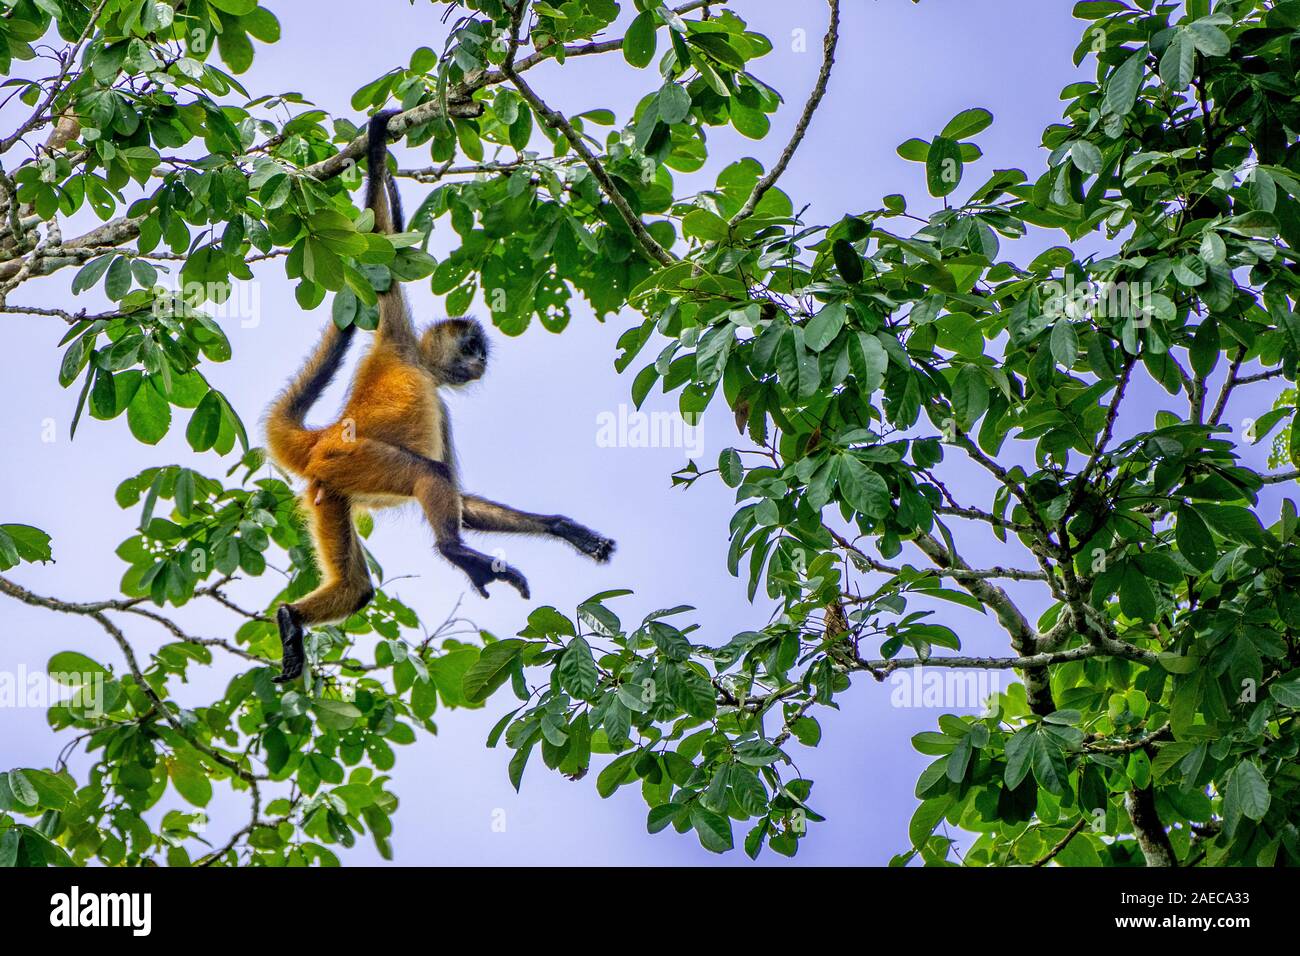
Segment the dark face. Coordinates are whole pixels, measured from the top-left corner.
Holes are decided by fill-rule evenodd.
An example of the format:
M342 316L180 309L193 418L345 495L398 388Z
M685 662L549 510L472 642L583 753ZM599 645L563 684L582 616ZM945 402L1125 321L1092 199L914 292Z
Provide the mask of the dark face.
M430 368L443 384L454 386L463 385L481 378L485 371L488 351L487 339L481 324L472 319L456 318L436 323L425 332L422 345L426 360Z

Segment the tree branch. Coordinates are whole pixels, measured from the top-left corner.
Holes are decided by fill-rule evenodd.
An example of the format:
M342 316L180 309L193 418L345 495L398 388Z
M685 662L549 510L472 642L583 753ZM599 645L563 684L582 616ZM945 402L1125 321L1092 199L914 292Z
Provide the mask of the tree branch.
M621 49L624 41L623 36L607 40L576 44L562 47L564 59L580 56L600 54ZM522 72L550 59L556 59L555 45L550 45L512 63L516 72ZM671 9L673 13L679 16L707 6L711 2L717 0L691 0ZM481 79L481 86L500 84L510 78L506 73L500 70L487 72Z
M1177 857L1156 809L1153 789L1149 786L1145 788L1129 790L1125 796L1125 805L1131 819L1136 839L1148 867L1177 867Z
M84 30L72 48L60 53L61 69L51 84L44 98L36 107L28 118L9 136L0 141L0 154L7 152L25 135L42 124L47 110L53 101L64 88L64 81L76 60L80 50L93 33L100 15L107 4L107 0L100 0L92 12Z
M1044 866L1062 852L1068 845L1087 825L1087 819L1081 817L1060 841L1046 854L1031 865L1035 867Z
M839 0L828 0L830 11L829 25L823 41L823 59L817 80L789 141L771 170L758 181L746 202L730 221L729 226L733 228L751 216L764 195L773 187L785 170L802 141L814 115L825 93L832 68L838 39L839 19Z
M132 610L137 602L101 602L94 604L80 604L38 595L0 576L0 592L27 604L60 612L86 616L98 623L118 646L134 679L162 717L178 735L191 746L251 786L268 777L254 774L229 757L215 750L191 735L178 720L144 675L137 661L132 647L121 630L103 613L105 609Z
M606 169L566 118L546 103L519 74L508 56L501 69L530 106L547 125L561 133L591 171L604 194L625 222L645 256L662 265L670 265L678 260L663 248L649 233L644 223L632 209Z

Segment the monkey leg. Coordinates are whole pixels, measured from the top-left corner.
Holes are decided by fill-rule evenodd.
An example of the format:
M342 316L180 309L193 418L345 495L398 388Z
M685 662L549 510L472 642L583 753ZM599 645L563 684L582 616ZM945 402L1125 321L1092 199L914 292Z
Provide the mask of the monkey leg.
M461 495L463 526L477 531L514 533L551 536L566 541L580 552L602 563L608 561L615 548L615 542L563 515L541 515L522 511L472 495Z
M373 589L365 563L364 554L352 520L352 508L349 498L314 482L308 498L318 561L321 567L323 582L320 587L295 603L282 605L277 613L283 653L282 673L274 679L278 684L294 680L302 673L305 661L304 637L306 626L341 620L364 607L373 597Z
M364 500L367 495L412 498L419 502L434 533L439 553L468 576L476 591L485 598L489 596L486 587L492 580L501 580L515 587L524 598L530 597L526 579L518 570L470 548L461 539L462 502L447 465L401 447L370 439L362 438L323 457L309 472L309 478L327 487Z

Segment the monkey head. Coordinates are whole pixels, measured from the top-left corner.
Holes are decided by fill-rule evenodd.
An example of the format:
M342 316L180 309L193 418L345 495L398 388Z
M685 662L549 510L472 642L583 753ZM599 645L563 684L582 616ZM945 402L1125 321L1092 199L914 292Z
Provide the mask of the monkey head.
M463 385L481 378L485 371L488 352L488 342L481 323L471 318L450 318L432 324L423 331L420 343L420 352L426 368L444 385L455 386Z

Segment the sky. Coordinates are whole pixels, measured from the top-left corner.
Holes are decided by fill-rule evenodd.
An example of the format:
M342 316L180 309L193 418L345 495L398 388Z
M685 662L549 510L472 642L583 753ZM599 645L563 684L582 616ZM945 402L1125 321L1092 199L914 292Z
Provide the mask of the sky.
M609 566L595 566L560 544L520 539L477 539L485 551L498 547L531 581L532 602L498 586L487 602L469 592L460 573L435 556L427 530L412 509L380 514L369 544L395 582L390 588L434 626L461 599L459 613L501 637L513 635L536 604L569 609L595 591L626 586L637 592L614 605L626 623L658 607L692 603L700 641L717 644L768 621L771 605L746 601L744 584L725 571L733 492L709 478L685 492L671 488L669 476L700 448L607 447L597 422L628 405L631 378L613 370L614 342L638 318L630 313L600 323L579 303L569 328L557 336L535 325L517 339L493 331L494 357L484 381L450 399L466 489L527 510L565 513L617 539L620 548ZM880 206L881 196L900 191L928 210L922 167L899 159L894 147L910 137L930 138L958 111L981 105L997 118L978 141L986 157L966 174L979 182L995 168L1018 166L1035 177L1044 164L1041 129L1061 116L1060 88L1093 75L1070 60L1082 29L1065 0L845 0L838 58L826 98L781 184L813 223ZM592 775L573 783L533 762L517 795L506 777L509 750L485 748L488 730L514 704L503 694L478 711L438 711L439 734L400 749L390 788L401 799L392 840L398 864L648 864L749 865L739 850L720 858L700 848L694 834L646 833L646 807L635 785L599 799ZM83 421L74 443L67 435L76 395L56 384L60 319L5 315L0 365L1 521L33 524L52 534L57 563L9 572L24 587L73 601L113 597L125 566L113 553L139 516L114 504L114 486L145 467L176 462L219 476L230 462L190 451L180 426L152 449L132 440L125 421ZM882 864L906 846L915 778L928 761L907 742L955 707L896 706L896 689L859 675L836 711L822 709L823 742L817 749L794 748L799 771L816 781L811 805L829 819L813 826L793 862L765 852L761 864ZM259 53L243 81L253 95L296 90L336 116L351 116L350 95L424 45L442 48L441 9L423 0L369 4L364 14L322 16L282 1L266 4L280 17L284 39ZM244 301L256 304L247 317L224 322L235 359L204 369L251 426L314 342L328 310L302 315L278 261L259 266ZM814 0L741 0L733 7L775 45L754 71L786 96L767 139L757 143L725 129L709 130L710 165L680 183L678 192L708 184L721 166L748 154L769 166L784 144L819 66L826 5ZM115 650L94 622L8 602L0 604L0 671L40 670L53 652L74 648L122 669ZM658 85L652 71L634 71L615 54L537 68L529 80L547 100L571 113L602 106L618 108L620 121L639 97ZM48 731L43 708L0 708L0 768L50 765L62 742ZM101 310L109 305L98 290L72 299L69 270L23 286L10 302ZM992 619L946 605L941 619L959 632L966 654L1005 654L1007 639ZM208 703L236 668L222 661L172 690L182 703ZM701 427L702 469L737 438L724 409L713 408ZM215 608L192 606L175 614L193 633L229 637L238 621ZM214 842L247 820L243 796L219 796L209 809ZM971 561L1008 564L1021 559L1013 547L969 536ZM986 474L950 469L971 502L990 500ZM407 287L418 319L443 315L425 283ZM275 583L255 580L231 589L247 607L269 600ZM130 620L137 653L164 642L165 635ZM342 858L353 865L382 862L366 837ZM443 219L429 249L443 256L455 243ZM677 399L655 391L645 410L673 410ZM413 209L429 187L402 184L407 209ZM343 391L338 383L318 407L318 418L335 409ZM398 150L402 165L426 165L428 157ZM1044 608L1039 595L1025 594L1030 619Z

